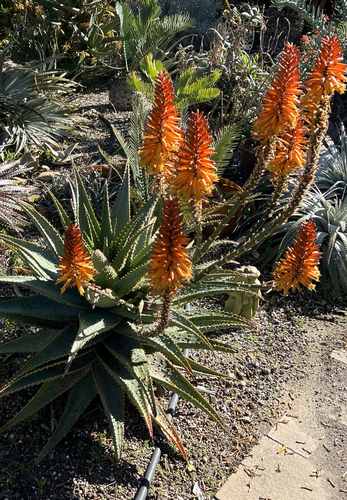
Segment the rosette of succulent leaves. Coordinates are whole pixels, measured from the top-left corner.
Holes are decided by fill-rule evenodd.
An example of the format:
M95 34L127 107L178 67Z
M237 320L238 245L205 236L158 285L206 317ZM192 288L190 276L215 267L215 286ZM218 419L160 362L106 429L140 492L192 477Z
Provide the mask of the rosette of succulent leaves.
M148 265L153 241L160 225L163 201L154 195L136 211L130 194L130 174L127 166L115 201L110 204L107 184L104 190L103 205L99 213L94 209L78 172L71 183L73 218L52 195L63 229L75 222L79 227L96 272L94 279L86 287L83 297L74 287L61 294L61 285L57 284L59 259L64 254L64 242L60 233L32 205L24 204L24 210L41 235L40 244L1 234L1 242L16 250L30 271L24 276L1 276L0 282L26 288L30 291L22 297L0 298L0 317L36 327L24 336L0 345L0 353L33 353L15 377L0 388L0 398L35 385L39 389L25 407L1 428L2 432L30 417L61 395L66 393L66 404L55 431L39 455L40 460L67 434L78 419L95 398L99 397L110 425L116 457L120 457L126 420L125 403L127 398L144 419L150 435L153 436L153 423L185 457L186 452L172 422L167 416L155 394L158 387L173 391L205 412L217 422L222 423L216 411L189 380L193 373L217 376L222 375L192 359L185 349L202 349L235 352L235 347L229 346L206 336L208 332L236 326L246 326L250 323L231 314L196 306L189 313L185 306L197 299L245 291L253 292L253 285L242 281L242 275L236 271L220 269L204 273L205 261L214 239L205 240L197 253L193 243L190 249L193 266L193 279L173 297L167 328L162 331L156 330L162 300L149 295Z

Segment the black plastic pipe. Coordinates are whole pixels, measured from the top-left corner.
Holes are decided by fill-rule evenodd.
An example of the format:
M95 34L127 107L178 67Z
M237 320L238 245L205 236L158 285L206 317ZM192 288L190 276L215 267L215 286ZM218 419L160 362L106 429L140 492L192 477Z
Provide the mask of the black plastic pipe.
M141 480L139 488L133 500L146 500L149 488L154 476L156 467L160 461L161 455L161 449L157 446L153 451L151 459L147 467L145 474Z
M145 500L147 497L149 488L154 476L156 467L160 461L162 451L161 451L160 447L156 446L152 454L151 458L144 475L140 481L140 485L136 494L133 500ZM173 416L175 412L179 397L177 393L173 393L169 401L168 407L166 413L171 416ZM188 351L186 349L183 354L186 355Z
M147 497L149 489L155 473L155 470L160 461L161 456L162 452L160 447L156 446L152 454L151 458L144 475L141 479L139 487L135 496L133 500L145 500ZM170 398L167 410L166 411L167 414L172 417L174 415L179 398L178 393L173 393ZM183 353L186 356L188 353L187 348ZM187 310L190 310L190 306L189 303L186 307Z

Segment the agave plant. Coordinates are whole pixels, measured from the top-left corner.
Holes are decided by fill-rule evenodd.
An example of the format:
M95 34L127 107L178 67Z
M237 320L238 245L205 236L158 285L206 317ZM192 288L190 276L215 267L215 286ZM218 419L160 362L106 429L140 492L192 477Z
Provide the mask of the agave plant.
M30 169L29 165L21 164L18 159L17 161L8 161L0 164L0 221L2 225L19 231L26 221L20 203L28 200L28 198L36 194L37 190L34 186L28 186L23 178L20 182L20 175L27 173Z
M64 85L70 87L72 83L55 76L51 73L39 74L25 68L8 66L0 69L0 154L7 147L13 147L17 153L34 145L41 148L46 147L55 150L58 146L57 139L66 133L69 121L66 113L61 106L48 99L42 91L62 90Z
M342 298L346 296L347 290L347 198L340 199L334 194L334 190L330 190L323 194L317 187L307 195L295 216L295 220L291 221L284 227L286 233L282 240L280 248L280 253L294 238L300 225L307 220L311 220L316 224L317 230L317 240L322 255L320 265L323 283L329 286L329 293Z
M334 192L339 191L344 196L347 189L347 137L344 130L342 130L338 146L334 144L329 144L326 150L321 157L319 169L317 173L316 182L319 188L324 192L329 190L334 187Z
M161 300L155 297L149 298L148 262L154 237L157 232L162 203L154 196L135 214L130 207L129 169L126 169L116 200L111 207L106 186L100 215L95 211L78 174L71 184L73 215L72 220L58 201L54 200L65 230L65 242L56 229L38 212L27 203L23 208L37 228L46 246L1 234L1 241L17 251L31 271L31 276L1 276L0 282L27 288L32 293L22 297L0 299L0 316L41 328L37 332L0 345L0 353L20 352L33 354L17 375L0 389L0 398L29 387L39 386L38 391L21 411L2 427L2 432L28 418L62 394L67 393L66 405L55 432L40 454L40 460L65 436L90 403L99 395L110 425L116 456L121 453L125 421L124 405L126 396L143 417L149 432L153 437L153 422L182 454L186 453L172 422L168 419L155 395L155 388L159 386L174 391L220 422L217 413L196 389L185 375L195 373L220 375L190 358L185 348L233 351L230 347L204 336L207 331L248 323L231 314L200 309L188 313L184 306L195 299L213 295L221 295L240 289L253 292L253 285L242 282L242 274L235 271L215 272L182 288L172 300L171 311L164 328L159 328L158 317Z

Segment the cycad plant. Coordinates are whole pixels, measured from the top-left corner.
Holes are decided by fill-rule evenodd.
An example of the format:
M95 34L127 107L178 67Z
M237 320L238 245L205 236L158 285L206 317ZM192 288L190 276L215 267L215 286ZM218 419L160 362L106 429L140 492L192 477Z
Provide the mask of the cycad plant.
M216 69L209 73L201 71L193 67L189 67L181 72L175 82L175 105L182 111L193 105L197 105L214 100L220 95L220 91L216 84L220 79L222 74L220 70ZM129 78L130 88L145 95L152 102L154 98L154 88L156 79L159 73L166 69L164 63L158 59L154 59L150 52L144 59L140 65L141 74L134 71L130 73Z
M18 153L33 146L55 150L59 147L57 140L66 133L69 123L67 114L62 107L44 94L53 90L60 92L72 87L73 83L52 73L37 73L27 68L5 65L0 70L0 154L7 148L12 147Z
M158 0L142 0L138 2L116 2L116 10L120 23L120 33L123 44L124 50L125 61L127 69L136 69L145 56L151 53L156 57L163 57L168 49L175 36L191 27L191 21L189 16L184 14L179 14L167 16L161 16L161 9Z

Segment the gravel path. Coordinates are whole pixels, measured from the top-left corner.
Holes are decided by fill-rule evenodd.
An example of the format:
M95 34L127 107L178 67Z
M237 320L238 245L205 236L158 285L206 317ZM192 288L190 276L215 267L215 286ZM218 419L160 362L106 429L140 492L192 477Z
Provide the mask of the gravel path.
M347 497L347 351L346 346L347 316L332 323L317 319L307 321L306 330L310 340L309 352L306 357L307 365L305 379L293 384L290 402L291 409L287 409L270 431L263 436L259 443L246 458L217 494L218 500L229 500L233 498L240 500L259 500L259 498L271 498L271 500L341 500Z

